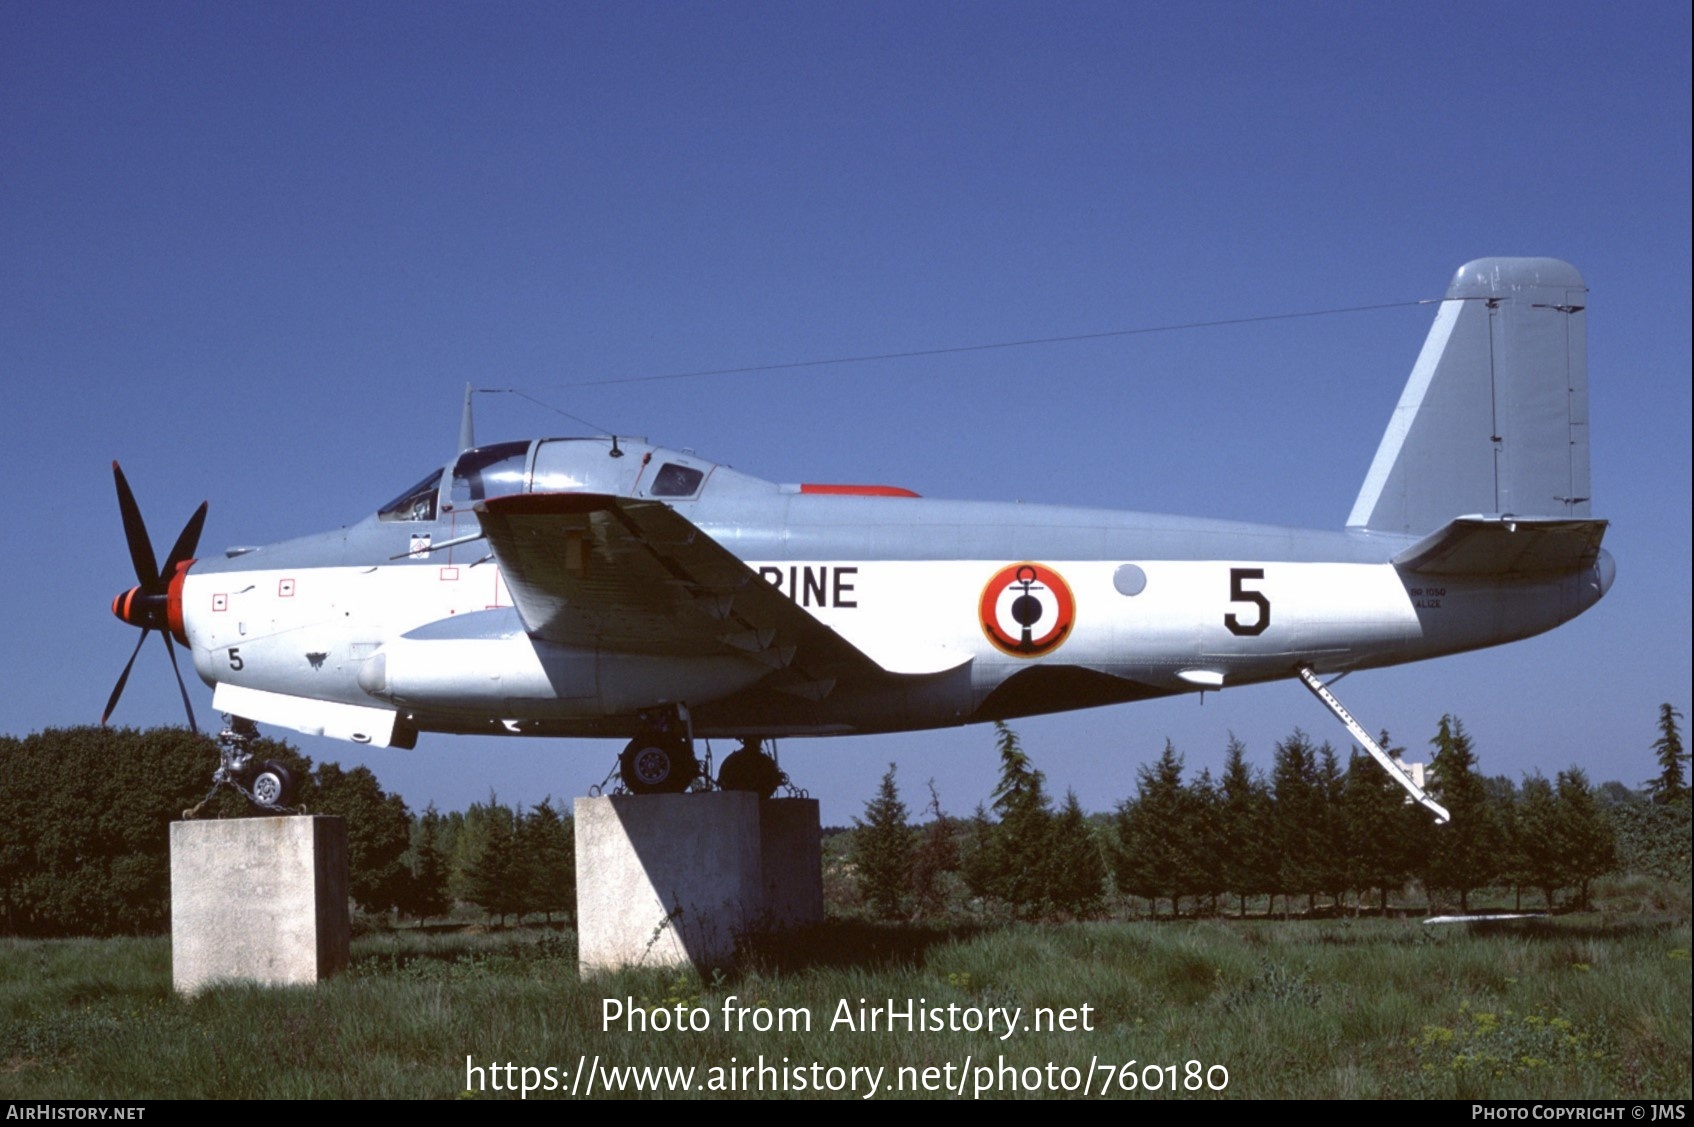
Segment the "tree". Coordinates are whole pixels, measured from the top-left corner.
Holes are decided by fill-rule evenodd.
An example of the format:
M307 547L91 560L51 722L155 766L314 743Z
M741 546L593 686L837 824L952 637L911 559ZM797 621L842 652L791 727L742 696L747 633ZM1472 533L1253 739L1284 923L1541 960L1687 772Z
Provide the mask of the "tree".
M1226 891L1225 836L1223 798L1220 788L1213 780L1209 769L1204 769L1185 792L1183 843L1191 876L1189 882L1193 895L1208 898L1211 913L1218 911L1218 898Z
M440 831L443 820L432 801L415 823L415 838L410 855L410 879L405 882L403 899L398 906L404 912L412 916L420 923L429 918L446 915L452 909L452 900L448 891L448 869L446 857L440 845Z
M1246 761L1244 744L1231 733L1221 783L1222 798L1224 883L1239 899L1239 914L1245 917L1247 898L1272 893L1275 889L1276 859L1270 839L1270 795L1261 777Z
M1557 890L1567 884L1557 845L1559 833L1559 810L1551 782L1537 773L1526 778L1520 791L1518 815L1515 821L1517 841L1511 852L1517 871L1517 879L1542 893L1548 911L1555 909Z
M1452 819L1437 833L1427 879L1432 886L1458 893L1461 911L1468 911L1468 894L1492 881L1499 873L1500 838L1471 742L1459 719L1444 714L1431 744L1435 749L1432 766L1435 796L1448 810Z
M1557 809L1555 850L1567 881L1577 887L1579 904L1587 908L1591 880L1613 869L1616 859L1616 839L1611 824L1599 807L1585 774L1579 768L1573 767L1557 775Z
M1190 814L1191 796L1182 785L1183 760L1168 738L1159 761L1138 768L1136 798L1119 805L1116 817L1117 840L1116 863L1119 886L1126 892L1148 899L1156 916L1160 898L1171 899L1173 915L1180 915L1180 898L1197 890L1199 884L1190 834L1194 827Z
M348 771L332 761L317 767L314 812L342 817L347 823L350 894L366 911L381 912L395 906L405 897L404 884L409 874L401 862L410 845L411 816L400 796L386 794L369 768L361 765Z
M1099 915L1103 908L1107 870L1101 846L1073 790L1067 792L1067 800L1052 826L1052 883L1049 893L1050 902L1058 910L1074 918L1089 918Z
M852 855L862 893L879 917L891 918L897 915L907 890L913 850L912 832L907 822L907 809L899 797L895 781L896 765L891 763L883 776L876 797L866 803L864 820L855 819L856 830L853 838Z
M990 819L984 806L979 803L961 834L960 874L972 896L981 900L1000 899L1002 895L1001 870L997 853L997 827Z
M1420 808L1406 804L1404 790L1369 756L1356 751L1350 757L1344 782L1341 812L1348 839L1347 860L1350 884L1362 893L1378 889L1380 911L1387 913L1389 890L1404 885L1412 863L1407 845L1409 824ZM1386 732L1381 743L1386 750L1389 746Z
M1309 909L1315 906L1315 895L1323 883L1322 855L1325 849L1324 792L1319 780L1316 752L1303 730L1296 729L1289 738L1276 745L1272 781L1274 834L1279 861L1278 885L1285 898L1297 894L1306 894Z
M930 799L928 810L930 821L919 831L913 853L910 872L910 889L919 915L935 915L944 911L949 900L948 887L954 879L948 876L960 870L959 828L955 820L946 815L941 806L935 783L932 778L928 784Z
M994 858L999 877L1000 895L1020 918L1035 918L1045 909L1051 866L1051 814L1049 801L1044 791L1044 775L1034 767L1013 730L997 720L997 741L1001 757L1001 776L993 797L993 808L1000 817L994 836Z
M1659 721L1660 737L1653 743L1661 773L1646 784L1654 804L1665 805L1687 800L1690 788L1684 778L1684 768L1689 760L1677 722L1683 718L1670 703L1661 704Z
M1321 801L1318 807L1319 820L1317 830L1319 850L1315 874L1321 890L1328 893L1334 906L1339 910L1350 882L1349 859L1351 849L1344 809L1345 774L1334 747L1326 740L1318 749L1316 759L1316 782Z
M254 813L236 793L226 788L204 804L219 754L210 738L178 728L135 729L91 727L47 729L20 739L0 736L0 930L39 936L146 934L162 931L169 921L169 826L195 807L202 817L247 816ZM311 762L287 744L260 738L253 747L256 757L284 762L310 795Z
M561 817L548 796L518 822L516 833L515 879L519 886L522 911L541 912L549 923L554 912L568 914L574 912L576 895L574 836L571 820Z
M516 844L516 817L512 808L499 804L492 791L486 805L474 804L466 813L467 828L474 821L482 827L478 849L466 870L466 890L464 898L482 908L488 915L497 917L502 927L506 916L514 913L521 916L525 907Z

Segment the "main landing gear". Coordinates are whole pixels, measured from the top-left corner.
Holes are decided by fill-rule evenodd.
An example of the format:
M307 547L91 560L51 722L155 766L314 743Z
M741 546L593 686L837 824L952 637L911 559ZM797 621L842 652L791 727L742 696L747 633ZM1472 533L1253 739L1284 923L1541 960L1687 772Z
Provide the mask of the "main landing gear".
M701 773L700 764L694 756L687 738L659 734L637 737L628 743L619 758L619 773L624 786L635 794L683 793Z
M760 798L770 798L787 779L774 758L762 750L761 741L757 738L743 738L740 748L726 757L718 775L718 786L725 791L746 791L758 794Z
M643 713L641 717L645 730L627 744L619 758L619 774L624 787L635 795L683 793L701 774L700 764L693 754L690 722L686 707L678 705Z
M642 716L648 730L628 742L618 759L618 774L624 787L635 795L684 793L702 776L711 784L710 774L695 757L687 712L679 707L674 710ZM725 758L716 780L717 789L755 793L765 799L789 781L774 758L764 750L760 738L750 737L741 739L741 746Z

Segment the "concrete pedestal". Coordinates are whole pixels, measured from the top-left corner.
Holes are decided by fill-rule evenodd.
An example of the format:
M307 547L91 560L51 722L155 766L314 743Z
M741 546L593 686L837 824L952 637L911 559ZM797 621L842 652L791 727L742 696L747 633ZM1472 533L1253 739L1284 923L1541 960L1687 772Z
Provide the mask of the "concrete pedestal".
M347 967L349 952L347 825L338 817L298 816L177 822L171 824L171 894L173 983L177 992L192 993L217 981L268 984L312 984Z
M817 801L800 799L765 800L746 792L716 792L708 794L627 796L576 799L575 808L579 959L583 973L633 966L723 965L733 956L738 938L752 931L801 926L822 920L821 839Z

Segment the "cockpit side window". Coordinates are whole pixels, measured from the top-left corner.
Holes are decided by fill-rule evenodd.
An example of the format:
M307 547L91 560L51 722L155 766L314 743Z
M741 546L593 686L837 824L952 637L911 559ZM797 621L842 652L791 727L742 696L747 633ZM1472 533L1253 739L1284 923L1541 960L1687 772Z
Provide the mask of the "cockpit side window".
M525 491L529 441L496 444L471 450L461 455L454 467L450 496L452 507L464 507L486 499Z
M437 497L443 470L438 470L378 510L378 519L382 521L434 521L437 514Z
M704 471L675 463L665 463L656 475L648 493L653 497L686 497L694 495L699 489L704 477Z

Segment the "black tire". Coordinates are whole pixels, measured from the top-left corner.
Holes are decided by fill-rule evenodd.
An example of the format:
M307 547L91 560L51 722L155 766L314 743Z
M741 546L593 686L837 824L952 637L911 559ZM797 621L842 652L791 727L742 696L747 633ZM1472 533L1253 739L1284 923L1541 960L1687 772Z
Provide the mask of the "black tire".
M295 795L295 784L291 773L286 766L276 761L268 760L261 764L252 779L249 789L257 805L263 808L285 808L293 803Z
M743 748L727 755L719 771L718 786L725 791L754 792L762 799L770 798L782 782L782 773L774 759L760 751Z
M631 740L619 758L620 776L625 786L635 794L682 793L698 777L700 770L698 762L683 742L662 738L645 737Z

